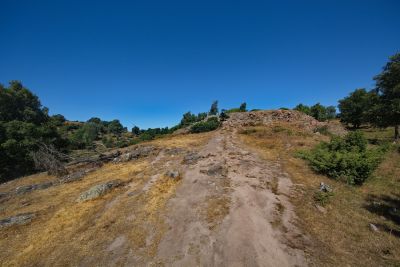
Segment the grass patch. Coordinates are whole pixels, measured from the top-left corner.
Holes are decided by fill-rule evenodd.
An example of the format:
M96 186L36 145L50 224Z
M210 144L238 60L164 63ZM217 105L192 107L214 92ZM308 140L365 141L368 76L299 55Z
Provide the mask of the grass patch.
M206 215L206 220L209 226L209 230L215 229L217 225L218 225L222 222L225 217L225 216L229 214L230 203L230 199L226 196L221 196L223 197L213 197L209 198L207 202Z
M332 193L334 192L328 192L316 191L314 194L314 200L319 204L322 206L326 206L330 201L334 194Z

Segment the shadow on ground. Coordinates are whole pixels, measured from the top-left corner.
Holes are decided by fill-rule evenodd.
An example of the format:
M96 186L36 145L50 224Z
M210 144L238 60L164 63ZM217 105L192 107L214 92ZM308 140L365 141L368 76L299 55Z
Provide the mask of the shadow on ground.
M376 214L384 218L385 223L377 223L376 226L380 229L400 238L400 194L394 195L369 195L367 198L367 203L364 207L370 212Z

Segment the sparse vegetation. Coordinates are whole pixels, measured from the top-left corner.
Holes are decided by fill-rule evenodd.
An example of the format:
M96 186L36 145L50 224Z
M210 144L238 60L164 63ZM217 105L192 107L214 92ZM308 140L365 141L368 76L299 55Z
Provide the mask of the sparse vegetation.
M330 142L323 142L310 151L304 151L299 154L301 157L309 161L312 168L319 173L325 174L332 178L344 181L350 184L355 184L359 185L364 183L367 178L369 178L378 165L385 151L385 147L375 148L367 148L367 140L361 132L351 132L343 138L339 137L333 137Z
M306 105L300 104L298 105L293 109L302 112L313 117L319 121L323 121L330 120L336 118L336 108L333 106L324 106L319 103L316 104L310 107Z
M329 192L317 191L314 194L314 200L319 204L322 206L326 206L330 201L334 194L333 192Z
M193 133L198 133L212 131L218 128L220 125L219 119L216 117L211 117L207 119L207 121L200 122L193 124L190 130Z

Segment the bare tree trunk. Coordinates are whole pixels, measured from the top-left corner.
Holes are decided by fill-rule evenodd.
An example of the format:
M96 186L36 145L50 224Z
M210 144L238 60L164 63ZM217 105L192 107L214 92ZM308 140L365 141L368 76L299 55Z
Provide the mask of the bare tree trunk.
M395 141L398 141L399 139L399 125L395 125L394 127L395 131L395 135L394 138L395 136Z

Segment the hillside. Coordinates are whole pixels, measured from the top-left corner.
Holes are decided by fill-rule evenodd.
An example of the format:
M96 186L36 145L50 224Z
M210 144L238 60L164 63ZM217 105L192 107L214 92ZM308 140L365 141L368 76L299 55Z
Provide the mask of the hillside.
M1 266L228 266L330 266L347 265L381 266L396 265L400 241L392 234L383 231L371 232L368 225L384 219L366 210L366 193L380 194L399 189L397 185L391 188L386 183L373 181L362 188L351 188L312 172L303 160L293 157L294 150L311 146L329 137L315 132L322 125L343 133L343 129L336 122L322 123L300 112L279 110L231 114L220 130L198 134L177 134L111 152L101 160L69 166L70 175L59 178L42 173L14 180L0 185L0 248ZM312 197L322 181L333 186L335 194L333 202L323 208L316 205ZM390 179L399 174L399 167L384 161L383 165L395 172L383 178ZM357 196L353 201L349 201L349 194ZM396 153L389 161L400 158ZM360 249L354 249L356 243Z

